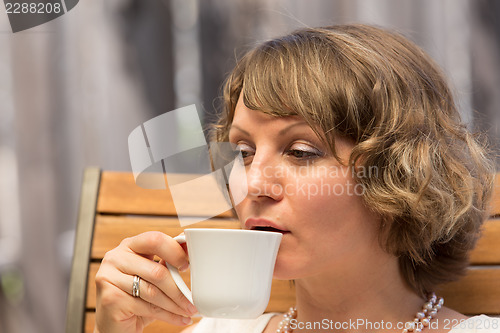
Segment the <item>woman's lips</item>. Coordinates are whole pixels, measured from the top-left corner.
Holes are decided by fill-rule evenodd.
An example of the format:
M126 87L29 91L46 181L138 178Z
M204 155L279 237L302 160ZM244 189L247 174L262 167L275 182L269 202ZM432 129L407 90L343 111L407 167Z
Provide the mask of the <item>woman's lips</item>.
M289 230L286 230L284 227L280 226L272 221L262 218L250 218L245 221L245 229L265 231L278 232L283 233L281 234L289 233Z

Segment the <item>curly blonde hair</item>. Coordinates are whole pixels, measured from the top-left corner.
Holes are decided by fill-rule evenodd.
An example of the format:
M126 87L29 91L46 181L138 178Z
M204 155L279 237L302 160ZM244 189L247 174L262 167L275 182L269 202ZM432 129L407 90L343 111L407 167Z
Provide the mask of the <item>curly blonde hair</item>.
M486 216L486 209L491 195L494 169L485 147L470 133L462 122L446 80L437 65L417 46L399 34L376 27L363 25L342 25L329 27L301 29L283 37L264 42L247 53L237 64L224 85L224 106L213 136L216 141L226 141L240 93L247 108L277 116L300 115L329 146L332 154L339 159L335 149L335 135L351 138L356 144L348 162L351 167L376 167L380 172L370 177L355 177L365 188L364 199L367 205L382 217L383 248L398 257L402 274L410 286L422 296L439 284L454 280L463 274L468 264L468 254L475 244Z

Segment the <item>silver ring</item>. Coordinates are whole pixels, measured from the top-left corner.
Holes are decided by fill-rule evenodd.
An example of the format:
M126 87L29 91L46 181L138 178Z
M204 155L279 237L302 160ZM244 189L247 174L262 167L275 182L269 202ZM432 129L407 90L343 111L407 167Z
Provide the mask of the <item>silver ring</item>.
M133 280L132 291L132 296L136 297L140 297L140 277L136 275L135 275Z

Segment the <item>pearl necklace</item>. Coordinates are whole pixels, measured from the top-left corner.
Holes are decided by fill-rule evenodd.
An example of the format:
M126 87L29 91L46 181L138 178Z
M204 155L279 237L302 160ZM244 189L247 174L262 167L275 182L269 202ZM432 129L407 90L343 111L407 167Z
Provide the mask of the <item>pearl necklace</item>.
M421 311L417 312L414 320L406 323L402 333L420 333L422 329L429 326L432 319L436 317L437 313L442 307L444 303L444 298L438 298L433 292L423 306ZM284 314L284 318L280 322L277 329L276 333L292 333L293 329L290 327L292 319L296 319L297 315L297 311L295 307L291 307L288 312Z

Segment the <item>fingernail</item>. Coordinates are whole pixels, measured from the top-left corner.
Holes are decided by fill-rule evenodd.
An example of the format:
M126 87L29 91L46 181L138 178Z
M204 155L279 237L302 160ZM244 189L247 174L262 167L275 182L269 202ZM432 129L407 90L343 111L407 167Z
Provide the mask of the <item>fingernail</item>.
M193 320L189 317L183 317L182 320L183 324L188 325L192 324L193 322Z
M189 263L184 264L186 265L182 265L179 269L180 272L182 272L186 271L189 267Z
M192 304L189 304L188 307L188 312L192 315L196 314L197 312L198 314L198 311L196 307Z

